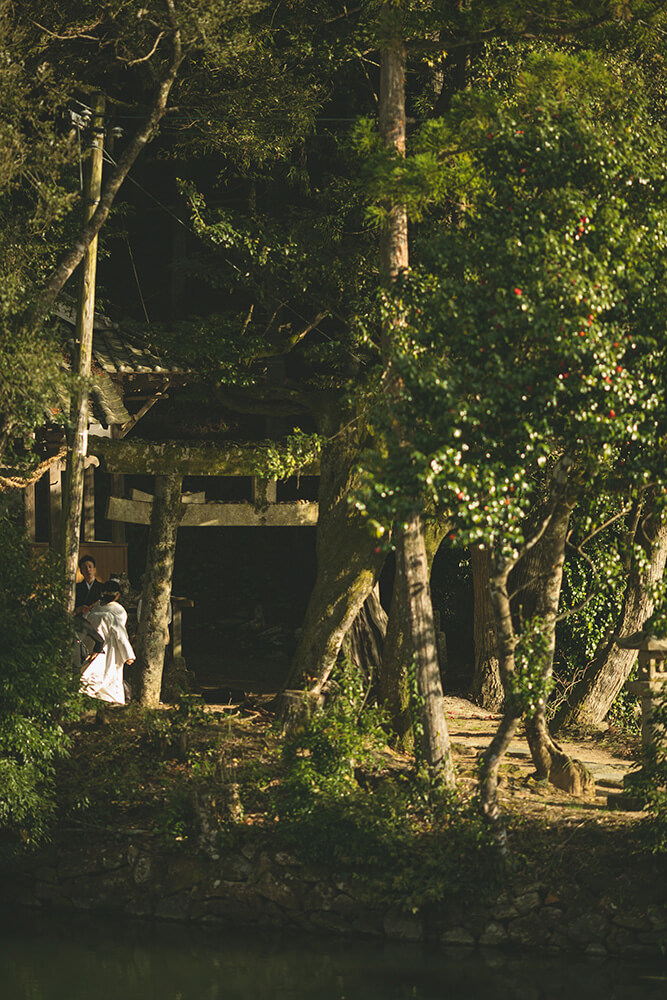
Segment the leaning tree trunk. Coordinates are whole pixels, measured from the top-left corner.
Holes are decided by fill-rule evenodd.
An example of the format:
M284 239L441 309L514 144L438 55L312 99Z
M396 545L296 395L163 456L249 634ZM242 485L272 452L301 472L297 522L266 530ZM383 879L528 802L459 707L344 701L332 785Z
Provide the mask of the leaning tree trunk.
M521 711L514 700L510 698L506 700L500 724L488 748L482 754L479 773L480 799L481 812L490 830L495 843L502 855L507 854L507 835L498 800L499 770L501 762L517 730L521 717ZM516 641L507 586L508 575L512 567L509 561L494 558L491 552L489 591L495 617L500 672L505 692L510 693L516 674L515 650Z
M506 832L498 802L498 777L500 764L525 710L525 705L521 696L522 680L517 663L517 637L507 580L517 564L515 560L492 550L490 561L490 578L489 589L495 617L500 670L505 696L503 716L492 742L482 756L480 772L480 800L482 812L502 853L506 853ZM554 472L552 503L527 541L523 562L521 593L525 612L542 615L548 634L547 651L540 668L542 685L548 680L552 669L557 605L562 577L566 531L572 507L566 496L568 464L563 459ZM546 768L549 779L560 785L561 772L566 777L573 771L586 792L590 791L591 776L579 762L571 762L548 736L542 707L535 720L527 722L531 754L538 770ZM541 556L533 557L532 550L542 545L543 550ZM531 596L525 593L529 585L534 588ZM511 585L516 586L516 573ZM531 553L530 563L525 557Z
M167 629L176 543L181 510L181 497L182 475L155 476L155 485L146 568L142 592L142 610L137 639L138 700L143 707L154 708L159 705L165 652L164 636Z
M553 724L559 728L566 725L598 726L602 723L631 671L637 655L636 650L622 649L615 644L612 637L605 637L599 644L592 660L587 666L581 679L573 688L568 697L567 702L557 714ZM650 513L638 525L634 541L642 543L648 563L642 567L633 556L619 617L613 630L615 635L626 636L642 629L654 609L653 587L663 578L667 556L667 518L659 518Z
M377 582L385 555L370 534L366 520L350 505L348 498L356 483L355 467L363 441L363 423L343 407L337 399L317 411L319 429L327 441L320 460L319 513L316 538L317 574L304 619L300 638L284 689L307 689L315 697L319 696L334 667L344 638Z
M504 693L500 671L495 617L489 589L490 569L490 557L488 549L480 546L473 546L470 551L473 586L474 624L474 650L475 662L471 694L476 703L491 712L501 712L504 702Z
M414 744L413 719L410 702L410 692L409 667L413 661L408 597L405 576L397 573L395 578L384 646L384 652L380 674L380 699L388 714L388 725L399 747L407 752L412 751ZM442 539L449 529L449 524L440 520L426 520L423 526L424 537L429 573Z

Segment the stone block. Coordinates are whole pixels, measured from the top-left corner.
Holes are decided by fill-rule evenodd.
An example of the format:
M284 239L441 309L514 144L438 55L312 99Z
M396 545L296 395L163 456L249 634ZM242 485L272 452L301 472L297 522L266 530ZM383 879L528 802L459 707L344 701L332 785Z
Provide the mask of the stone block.
M293 855L283 851L281 851L276 853L275 858L275 862L280 865L286 867L301 867L303 863Z
M159 882L155 884L170 895L186 889L191 890L196 886L206 882L209 869L207 862L201 857L185 855L171 859L166 870L162 872Z
M333 888L325 884L316 884L306 894L303 901L304 908L308 911L327 911L331 909L333 900L337 894Z
M479 944L483 946L498 946L506 943L508 939L508 932L505 926L501 923L491 922L486 927L479 938Z
M508 926L508 938L513 944L517 944L523 947L536 947L542 944L546 937L545 931L535 919L532 915L520 916L511 921Z
M344 934L350 934L354 933L352 925L341 916L330 911L315 911L308 914L308 918L311 924L317 928Z
M191 902L189 893L184 892L180 892L158 900L155 905L154 910L154 916L159 919L176 920L188 920Z
M515 896L514 903L517 910L520 915L525 915L537 909L541 906L541 899L540 894L536 891L532 891Z
M151 879L153 872L153 868L151 858L146 855L139 855L135 863L132 874L135 884L140 885L146 884Z
M419 941L423 939L423 926L421 918L413 914L406 914L396 908L392 908L385 913L383 921L383 929L385 936L393 940L412 941Z
M475 943L475 939L471 933L463 926L459 926L444 931L440 936L441 943L448 946L469 947L474 947Z
M124 908L124 912L129 915L139 917L152 917L153 913L153 908L151 900L148 896L141 895L134 897L128 901Z
M641 931L651 930L651 923L647 918L624 912L617 912L611 920L615 926L630 930Z
M289 885L285 876L278 878L273 872L266 872L259 882L255 885L255 891L261 896L288 909L293 909L300 908L300 899L293 886Z
M222 876L226 881L247 881L253 873L253 865L242 854L230 856L223 858L219 869Z
M597 913L584 913L568 923L567 934L574 943L582 946L592 943L604 941L609 927L609 921L605 915Z

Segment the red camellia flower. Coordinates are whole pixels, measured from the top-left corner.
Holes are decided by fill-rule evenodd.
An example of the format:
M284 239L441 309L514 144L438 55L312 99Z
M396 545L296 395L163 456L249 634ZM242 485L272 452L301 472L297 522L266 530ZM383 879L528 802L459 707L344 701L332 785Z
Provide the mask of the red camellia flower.
M616 415L614 410L613 409L609 411L609 416L610 418L614 418L615 416Z
M520 296L522 295L522 289L517 287L513 289L515 290L514 291L515 295Z

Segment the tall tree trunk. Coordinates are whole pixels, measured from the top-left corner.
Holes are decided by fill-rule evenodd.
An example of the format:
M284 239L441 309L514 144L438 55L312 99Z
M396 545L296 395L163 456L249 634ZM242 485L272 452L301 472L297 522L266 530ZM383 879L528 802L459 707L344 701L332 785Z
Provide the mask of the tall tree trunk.
M407 613L410 625L410 646L413 656L418 702L417 710L421 727L421 747L423 758L433 776L438 778L447 787L454 787L456 779L445 713L429 581L429 568L424 536L419 516L415 516L403 526L398 535L396 544L397 558L397 574L400 589L407 599Z
M410 702L409 666L413 663L413 651L409 612L409 605L405 576L397 573L395 578L385 640L380 680L380 699L389 716L389 727L399 746L408 753L414 746L413 720ZM427 557L429 577L433 561L443 537L450 528L446 521L429 519L423 525L424 539Z
M630 673L637 655L636 650L621 649L614 643L613 638L606 636L598 645L594 657L587 666L581 680L576 683L569 695L566 703L555 716L554 725L557 729L566 725L597 726L602 723ZM634 541L642 545L648 562L644 567L633 557L620 611L613 634L624 636L641 630L654 610L653 589L663 578L667 556L667 518L654 515L650 509L638 523Z
M91 241L83 257L75 333L76 345L72 368L77 377L76 387L72 396L70 412L72 426L68 434L68 444L61 530L61 552L64 564L66 612L71 615L74 611L76 578L84 488L84 470L88 439L88 419L89 381L91 370L97 260L97 234ZM97 96L92 124L93 133L85 193L84 222L89 222L99 202L102 182L105 100L101 94Z
M526 628L533 616L538 616L543 639L547 640L541 667L541 684L546 687L551 680L556 642L556 626L562 583L567 533L574 502L563 493L556 501L548 527L537 544L528 551L511 576L511 585L517 592L512 608L514 614ZM581 762L569 759L551 736L546 719L546 695L539 700L536 710L528 715L525 721L526 736L538 779L547 779L559 787L578 794L591 794L594 790L594 780Z
M499 769L503 758L517 729L522 714L513 699L506 698L502 720L489 746L482 756L479 775L481 812L490 829L495 842L501 854L505 856L507 849L507 835L498 800ZM505 692L509 695L516 673L515 651L516 641L507 584L512 564L509 560L499 559L491 552L489 591L495 615L500 672Z
M475 664L471 693L475 702L490 712L498 712L502 710L504 699L504 693L499 664L494 611L489 589L490 571L490 558L489 549L474 545L470 550L473 587L474 626L474 646Z
M376 584L385 556L369 533L366 521L350 504L348 499L356 481L355 467L364 437L363 421L341 405L337 398L316 411L319 429L327 441L320 459L319 513L316 542L317 558L317 574L302 626L301 635L284 688L289 689L307 688L313 695L319 695L335 665L343 640Z
M182 475L155 476L155 484L146 568L142 591L142 608L137 639L138 700L143 707L154 708L159 705L165 652L164 634L168 626L168 618L178 526L181 512L181 497Z
M418 693L424 759L432 775L442 781L447 788L455 786L455 773L444 709L435 631L429 585L428 563L420 515L417 511L408 522L399 529L396 537L397 575L404 578L398 587L407 600L406 614L409 621ZM380 131L385 148L400 157L405 157L406 118L405 113L405 45L396 28L394 18L398 13L390 2L383 9L384 27L389 36L383 47L381 58L380 103ZM408 223L406 206L398 201L388 205L382 233L380 251L380 270L384 285L389 288L408 267ZM392 391L391 354L400 319L392 316L385 324L383 331L383 351L386 377L390 396Z

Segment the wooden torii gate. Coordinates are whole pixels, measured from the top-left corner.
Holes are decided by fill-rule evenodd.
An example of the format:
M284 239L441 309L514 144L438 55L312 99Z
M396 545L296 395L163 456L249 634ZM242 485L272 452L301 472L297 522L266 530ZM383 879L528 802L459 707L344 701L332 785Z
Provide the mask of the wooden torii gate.
M166 627L177 533L179 527L240 526L315 526L318 516L318 504L310 501L277 502L277 480L261 473L270 469L281 446L275 442L215 445L173 441L155 442L140 439L98 438L90 441L89 449L99 460L100 466L113 476L135 474L156 476L154 496L135 489L131 498L112 496L108 501L107 518L116 522L150 524L148 558L142 594L142 614L139 630L137 654L142 666L139 695L140 702L149 707L158 705L165 648L160 643ZM252 501L243 503L207 502L204 494L181 494L183 476L244 476L252 479ZM319 466L311 464L299 469L304 474L318 474Z
M92 441L89 450L99 459L101 467L113 474L139 474L197 476L237 476L250 477L252 481L252 500L244 502L206 501L204 494L182 494L179 527L261 526L315 526L318 518L318 503L311 501L277 501L277 479L258 475L257 470L276 449L274 442L217 446L174 442L151 442L139 439L124 440L102 438ZM107 518L113 522L151 524L153 495L134 489L131 498L111 496L107 506ZM320 466L312 464L299 470L304 474L317 474Z

